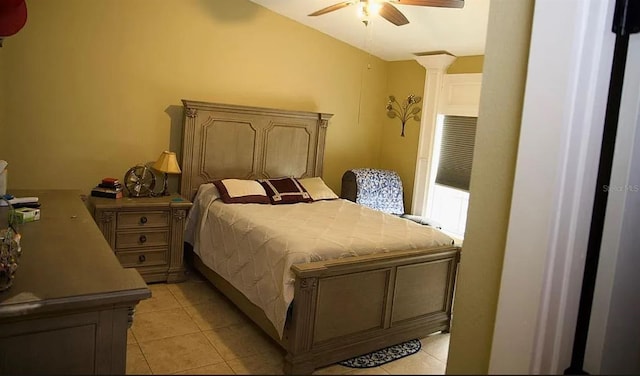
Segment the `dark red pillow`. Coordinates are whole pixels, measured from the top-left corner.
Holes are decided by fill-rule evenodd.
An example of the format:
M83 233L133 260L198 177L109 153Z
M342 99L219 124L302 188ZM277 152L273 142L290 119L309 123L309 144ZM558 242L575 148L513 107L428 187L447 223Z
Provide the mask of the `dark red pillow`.
M312 202L313 200L309 194L301 184L295 178L281 178L277 179L263 179L259 180L266 192L272 204L287 204L303 202Z

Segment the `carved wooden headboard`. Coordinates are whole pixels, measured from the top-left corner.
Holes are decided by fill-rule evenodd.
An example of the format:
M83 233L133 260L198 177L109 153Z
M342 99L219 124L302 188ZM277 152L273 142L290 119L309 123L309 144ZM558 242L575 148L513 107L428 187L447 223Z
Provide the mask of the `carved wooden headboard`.
M183 100L184 112L184 127L182 137L182 169L180 194L192 200L200 184L223 178L256 179L288 176L299 177L321 176L325 143L326 129L333 114L283 110Z

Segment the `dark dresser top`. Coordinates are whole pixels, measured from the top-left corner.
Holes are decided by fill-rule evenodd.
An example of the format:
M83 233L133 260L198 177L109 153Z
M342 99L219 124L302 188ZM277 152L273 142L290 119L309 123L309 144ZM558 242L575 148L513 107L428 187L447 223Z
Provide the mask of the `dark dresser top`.
M18 225L17 230L22 236L21 242L22 252L12 287L0 293L0 319L11 317L63 309L74 309L93 306L135 302L150 297L150 291L140 275L135 269L124 269L121 265L92 218L87 208L81 199L82 192L67 190L18 190L9 192L17 197L37 196L41 205L41 220Z

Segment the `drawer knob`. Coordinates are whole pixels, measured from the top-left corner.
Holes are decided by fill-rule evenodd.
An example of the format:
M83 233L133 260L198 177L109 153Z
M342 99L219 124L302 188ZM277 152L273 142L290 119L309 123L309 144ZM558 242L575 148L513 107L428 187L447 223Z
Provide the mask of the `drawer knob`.
M140 255L139 258L139 262L141 262L141 263L146 261L146 259L145 255Z
M142 224L146 224L148 220L146 216L142 216L140 219L140 223Z
M144 235L140 235L139 239L140 243L145 243L147 240L146 236Z

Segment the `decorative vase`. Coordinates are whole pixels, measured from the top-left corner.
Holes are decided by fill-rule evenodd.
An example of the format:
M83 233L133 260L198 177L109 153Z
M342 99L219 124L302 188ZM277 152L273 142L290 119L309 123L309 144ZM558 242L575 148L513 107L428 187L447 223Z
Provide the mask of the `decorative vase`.
M18 265L18 261L21 253L20 240L20 235L14 232L12 228L10 227L6 229L0 229L0 291L4 291L11 287Z
M11 287L18 265L19 258L21 253L20 238L20 234L15 231L11 224L13 211L11 206L4 200L0 200L0 229L0 292L6 290Z

